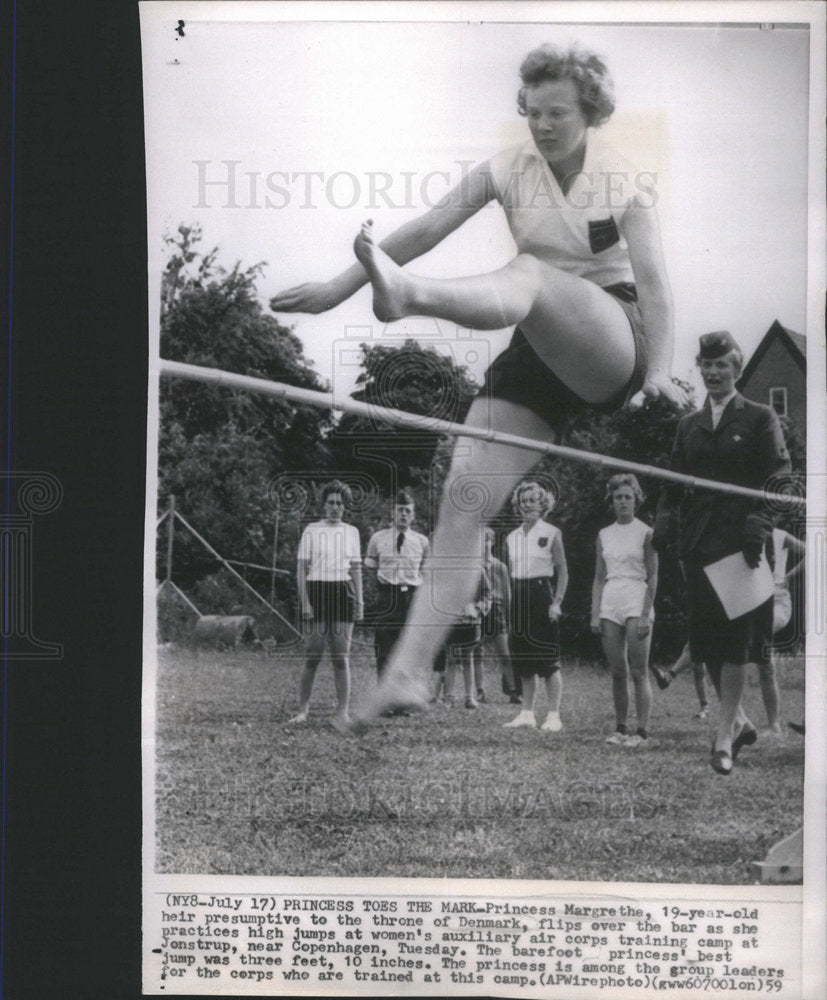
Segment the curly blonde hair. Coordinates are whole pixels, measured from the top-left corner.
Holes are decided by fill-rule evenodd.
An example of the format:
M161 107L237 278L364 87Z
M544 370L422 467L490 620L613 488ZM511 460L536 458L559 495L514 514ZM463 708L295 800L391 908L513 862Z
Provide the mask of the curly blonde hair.
M543 510L544 514L552 510L555 504L555 498L553 492L535 481L526 481L519 484L512 493L511 502L512 508L516 514L521 514L520 503L523 496L529 492L537 494L542 498Z
M589 126L596 127L608 121L615 109L614 90L613 82L605 63L596 53L574 46L566 50L547 43L531 51L525 58L520 68L520 74L523 85L518 92L518 110L521 115L526 116L526 89L544 82L571 79L577 88L581 112Z

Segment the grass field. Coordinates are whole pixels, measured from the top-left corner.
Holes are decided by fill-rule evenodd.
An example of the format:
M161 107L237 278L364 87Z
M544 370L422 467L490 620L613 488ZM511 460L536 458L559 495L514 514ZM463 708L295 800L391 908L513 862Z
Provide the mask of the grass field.
M609 675L602 664L564 662L563 733L502 729L513 714L492 671L487 677L488 703L476 711L438 706L422 716L387 719L357 741L344 740L328 725L334 704L332 672L326 661L319 668L309 723L293 727L284 724L295 709L300 656L259 652L226 653L159 650L157 698L157 869L162 872L301 876L468 877L739 884L749 881L748 865L802 823L803 740L791 732L781 743L763 734L754 747L744 749L731 776L718 776L709 767L710 724L692 718L697 706L690 674L682 675L667 692L654 691L650 746L636 750L603 743L613 726ZM804 659L784 658L779 663L783 717L803 719ZM374 684L373 658L358 639L353 648L354 703ZM765 723L756 677L747 688L747 709L757 726Z

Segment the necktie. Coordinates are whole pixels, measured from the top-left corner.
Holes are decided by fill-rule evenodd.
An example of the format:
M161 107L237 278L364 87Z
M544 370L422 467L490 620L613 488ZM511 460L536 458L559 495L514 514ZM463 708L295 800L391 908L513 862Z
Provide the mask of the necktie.
M397 553L401 553L405 537L404 532L400 531L397 536L396 541L396 549Z

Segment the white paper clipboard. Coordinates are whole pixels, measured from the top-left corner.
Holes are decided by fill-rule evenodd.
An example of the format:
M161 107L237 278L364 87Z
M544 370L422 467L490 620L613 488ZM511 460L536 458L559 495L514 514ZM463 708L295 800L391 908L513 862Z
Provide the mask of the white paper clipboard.
M774 594L774 583L772 571L763 553L758 567L753 570L749 567L742 553L739 551L705 567L704 571L722 604L727 617L731 620L739 617L758 607L769 599Z

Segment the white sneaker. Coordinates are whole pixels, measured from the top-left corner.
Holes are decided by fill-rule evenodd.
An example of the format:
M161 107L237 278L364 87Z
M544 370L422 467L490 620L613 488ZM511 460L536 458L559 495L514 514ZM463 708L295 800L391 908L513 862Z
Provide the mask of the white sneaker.
M536 728L537 724L536 719L533 712L527 710L523 710L511 721L504 724L504 728L512 728L523 727Z
M638 734L634 734L626 737L624 745L627 747L638 747L647 742L645 738Z
M542 731L551 732L558 732L563 728L561 720L558 712L549 712L541 728Z
M629 738L628 734L625 734L615 730L605 741L607 744L618 745L625 745Z

